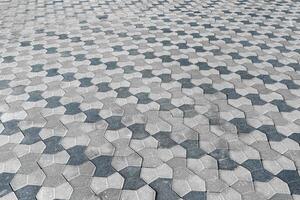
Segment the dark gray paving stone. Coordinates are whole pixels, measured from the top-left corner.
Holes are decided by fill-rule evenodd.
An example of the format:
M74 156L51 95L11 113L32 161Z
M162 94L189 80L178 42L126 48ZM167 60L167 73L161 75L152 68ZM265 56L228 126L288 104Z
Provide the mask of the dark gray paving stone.
M39 190L40 190L40 186L39 186L28 185L16 191L15 192L16 195L18 199L27 200L31 200L36 199L36 196Z
M78 146L75 146L69 149L67 149L68 155L69 153L70 157L67 163L69 165L80 165L88 161L88 159L85 153L86 147L87 146L82 146L76 145Z
M121 122L122 118L123 117L117 116L112 116L110 117L106 119L105 119L108 124L108 128L106 129L111 130L117 130L125 127L125 125Z
M176 61L180 63L180 66L190 66L192 64L188 59L182 58Z
M178 108L184 112L184 117L189 118L194 117L199 114L197 112L195 109L194 105L186 104L183 105L179 107Z
M243 57L239 55L241 54L235 53L229 53L229 54L233 59L237 59L238 60L243 58Z
M262 63L262 61L256 56L249 56L247 57L250 61L251 60L252 63ZM254 45L250 45L248 46L252 46Z
M76 42L74 43L78 42L81 42L82 41L80 37L71 37L70 40L71 38L71 42Z
M233 170L238 167L238 164L230 158L229 153L227 149L216 149L211 153L209 154L213 157L218 160L218 165L219 169L226 170Z
M281 63L277 60L273 59L270 59L266 61L269 63L274 67L282 67L285 65Z
M199 87L203 89L205 95L206 94L214 94L218 92L217 90L213 88L211 84L201 84Z
M120 52L125 50L121 47L123 46L117 45L112 47L115 52Z
M129 55L136 56L136 55L140 55L141 53L137 50L139 49L131 49L126 51L130 52L129 53Z
M142 54L145 56L145 59L154 59L158 57L156 56L155 56L154 52L146 52Z
M12 135L20 131L18 124L20 122L17 120L10 120L12 121L8 121L3 123L4 129L1 133L1 135Z
M82 61L86 60L85 54L76 54L78 55L74 55L75 59L75 61Z
M111 163L112 161L112 157L110 156L100 156L96 158L95 158L92 160L91 160L94 165L96 166L96 170L95 171L94 176L99 177L107 177L111 175L117 171L112 167Z
M295 110L296 110L296 109L288 105L287 104L285 101L281 100L274 100L270 102L271 104L276 105L280 113L281 112L291 112Z
M207 199L206 197L206 193L204 192L192 191L190 192L183 197L184 200L205 200Z
M22 131L24 136L23 141L22 139L21 144L25 144L29 145L33 144L42 140L39 134L41 130L42 129L37 127L34 127L27 129L23 131Z
M92 78L81 78L83 79L79 79L80 83L79 87L88 87L93 85L93 83L91 83Z
M43 71L43 66L45 65L41 64L34 64L36 65L32 65L31 68L32 68L31 72L39 72Z
M171 100L166 98L162 98L156 101L160 106L160 111L168 111L173 109L176 108L172 103L171 105Z
M278 81L273 80L269 75L259 75L256 77L260 79L266 84L273 84L277 82Z
M29 97L27 101L34 102L41 100L43 100L43 99L42 95L43 91L33 91L28 93Z
M52 68L47 70L46 69L47 73L46 77L53 77L61 74L59 73L58 72L58 68Z
M114 61L110 61L112 62L108 62L104 64L108 67L105 69L109 70L112 70L120 67L116 64L118 63Z
M53 54L57 53L57 48L55 47L48 47L50 48L46 48L46 52L47 50L46 54Z
M184 78L177 81L181 83L181 87L184 88L192 88L196 86L192 83L190 78Z
M64 81L68 82L76 80L75 76L74 78L75 73L74 73L68 72L70 73L66 73L62 74L63 78L63 82Z
M300 133L294 133L290 135L289 138L299 143L300 145Z
M54 136L51 137L44 140L43 141L46 146L46 148L44 149L43 153L48 154L55 154L59 152L64 150L63 146L61 144L62 137Z
M172 190L172 181L171 179L167 179L159 178L157 179L151 183L150 182L150 186L156 191L156 199L159 200L164 200L168 199L173 200L181 198Z
M40 50L45 49L44 46L45 45L39 44L35 44L37 45L33 45L33 50L36 51Z
M241 71L234 72L239 75L240 75L241 79L250 80L248 79L253 79L254 77L254 76L250 74L246 71L239 70Z
M136 69L135 71L134 66L130 65L123 67L124 73L126 74L130 74L136 72Z
M102 119L99 114L100 110L101 109L89 109L91 110L84 111L84 113L87 117L85 121L85 122L90 123L95 123L101 120L102 120Z
M247 94L245 97L249 99L251 101L252 105L265 105L267 102L261 99L259 95L260 94Z
M276 128L274 126L268 125L264 125L260 127L259 126L258 130L264 133L267 137L269 141L281 141L287 137L278 132Z
M206 155L206 152L199 147L199 144L197 140L187 140L180 144L180 145L186 149L187 151L187 155L186 153L187 158L193 158L197 159L202 157L202 156Z
M139 72L142 74L142 78L151 78L155 76L152 74L152 70L146 69Z
M300 186L299 188L300 182L300 177L297 171L295 170L284 170L277 174L278 179L279 178L288 184L290 190L292 194L296 194L299 195L300 193Z
M229 121L231 122L231 123L236 126L237 129L239 133L249 133L255 130L253 127L247 124L246 119L242 118L235 118Z
M219 66L215 68L219 71L219 73L222 75L227 75L233 73L229 70L228 69L226 66Z
M136 190L147 184L140 178L140 173L141 169L138 167L134 167L130 166L123 169L120 172L120 174L124 177L125 181L123 187L123 189L128 190Z
M146 93L143 92L133 95L138 98L138 102L136 103L141 104L147 104L153 101L153 100L149 98L149 93Z
M100 58L93 58L89 59L91 63L91 65L98 65L102 64L102 62Z
M274 200L293 200L292 196L289 194L280 194L278 193L274 195L269 199Z
M117 98L126 98L132 95L129 91L129 87L121 87L114 90L119 94L117 94Z
M241 164L243 166L249 170L251 174L254 181L267 182L271 180L271 179L275 176L263 168L263 165L261 161L260 160L256 160L250 159Z
M63 106L67 109L66 110L64 114L69 115L74 115L82 112L80 108L80 103L74 102L75 103L70 103Z
M168 132L160 132L162 131L159 132L152 136L157 140L158 140L159 144L158 145L159 148L171 148L176 145L178 144L173 140L171 139L170 134L172 133Z
M109 83L107 82L104 82L100 83L96 85L98 88L98 92L106 92L112 90L112 89L113 88L109 87Z
M285 84L288 88L289 89L300 89L300 85L296 84L293 80L289 80L285 79L286 80L282 80L279 82Z
M253 181L266 182L270 181L273 177L273 175L269 172L265 170L254 170L256 171L252 171L251 173L253 180Z
M48 101L47 102L46 108L55 108L63 105L60 103L60 101L61 97L59 96L53 96L51 97L50 97L44 100Z
M58 39L63 40L68 39L68 35L66 34L61 34L57 36L60 38Z
M0 173L0 198L13 191L12 190L12 189L9 184L10 184L10 183L15 175L16 174L10 173Z
M138 123L128 126L128 130L129 128L132 132L132 139L142 139L146 138L150 135L145 129L145 124L139 124Z
M10 63L15 62L15 56L5 56L7 57L3 57L3 59L2 63Z
M219 159L218 161L218 165L219 169L224 170L233 170L238 167L238 164L236 162L229 158L225 158L227 159Z
M172 57L168 55L164 55L159 57L162 61L164 63L169 63L174 61L174 59L170 58Z
M171 74L161 74L157 76L160 78L162 83L168 83L174 80L172 78L171 75Z

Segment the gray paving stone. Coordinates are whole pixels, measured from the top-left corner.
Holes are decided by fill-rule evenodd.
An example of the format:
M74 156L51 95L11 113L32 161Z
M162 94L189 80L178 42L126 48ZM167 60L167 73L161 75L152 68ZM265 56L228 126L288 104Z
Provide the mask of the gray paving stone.
M12 193L12 189L9 184L12 180L13 179L15 174L11 173L1 173L0 178L1 176L1 193L0 191L1 197L2 197L10 193L11 191Z
M110 200L116 200L120 199L121 191L122 190L116 189L108 189L106 190L99 195L102 199L108 200L112 199Z
M122 1L23 1L7 0L0 3L0 199L133 199L141 200L168 199L217 199L221 200L299 199L300 135L300 98L299 2L290 0L224 1L147 1L139 2L132 0Z
M180 197L172 190L171 181L170 179L162 179L160 178L158 179L150 184L150 185L156 192L156 198L159 199L179 199Z
M101 177L106 177L112 175L116 170L111 166L112 158L111 156L101 156L92 160L93 164L96 166L96 170L94 176Z
M18 199L24 199L28 200L30 199L34 199L40 188L40 186L36 186L28 185L20 189L15 192Z

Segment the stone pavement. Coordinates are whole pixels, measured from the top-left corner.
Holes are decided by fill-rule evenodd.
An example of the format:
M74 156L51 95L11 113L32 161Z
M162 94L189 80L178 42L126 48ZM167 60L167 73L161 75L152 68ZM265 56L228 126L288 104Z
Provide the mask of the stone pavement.
M294 0L110 0L0 0L0 200L48 200L52 199L105 200L237 200L241 199L250 200L300 200L300 192L300 0Z

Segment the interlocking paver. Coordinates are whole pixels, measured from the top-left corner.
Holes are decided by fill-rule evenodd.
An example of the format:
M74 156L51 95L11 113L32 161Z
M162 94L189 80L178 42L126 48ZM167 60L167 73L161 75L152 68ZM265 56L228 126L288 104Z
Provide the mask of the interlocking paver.
M175 199L192 200L251 200L270 199L279 200L300 199L300 100L300 47L300 2L293 0L276 1L255 0L239 1L155 0L151 1L119 0L95 1L88 0L70 1L0 0L0 199L35 199L138 200L171 200Z

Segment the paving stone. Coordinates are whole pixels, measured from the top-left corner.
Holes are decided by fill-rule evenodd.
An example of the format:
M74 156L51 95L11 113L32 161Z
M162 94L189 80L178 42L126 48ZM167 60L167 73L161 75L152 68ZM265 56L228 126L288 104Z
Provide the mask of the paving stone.
M122 128L125 127L122 123L121 121L121 117L119 116L114 116L110 117L104 120L106 120L108 124L108 129L111 130L117 130Z
M156 198L159 199L179 199L180 197L172 190L171 181L170 179L163 179L159 178L150 184L150 185L156 192Z
M124 181L124 180L121 175L120 176L117 172L106 178L102 177L95 177L92 179L91 186L92 190L97 194L98 194L106 190L107 189L111 189L109 188L116 189L121 189L123 185Z
M67 151L70 156L70 157L67 164L70 165L79 165L87 161L88 159L84 152L86 148L85 146L81 146L77 145L77 146L71 148L67 150Z
M289 185L290 192L293 194L299 194L299 188L298 186L300 181L299 180L299 173L293 170L282 170L277 176L282 180Z
M155 199L155 192L150 186L146 185L145 186L137 190L123 190L121 195L121 199L141 199L148 200Z
M119 189L114 189L110 188L112 189L108 189L98 195L103 199L107 199L106 200L110 199L115 200L120 199L121 194L121 190Z
M39 134L41 130L40 128L32 128L28 129L24 131L23 130L24 137L21 143L24 144L30 145L35 143L39 141L41 141L41 139L39 135Z
M264 168L260 160L248 160L243 163L243 166L248 169L251 173L252 177L254 181L266 182L272 179L273 175L269 172L266 170Z
M163 178L170 179L173 177L173 172L172 168L167 165L168 164L164 164L155 168L142 168L141 173L141 177L145 182L150 183L153 181L154 181L159 178L165 179Z
M90 199L99 199L92 191L89 187L85 187L83 188L77 188L73 190L75 191L73 191L71 196L70 199L85 199L83 198Z
M150 135L145 129L145 125L143 124L132 124L134 125L130 125L128 128L132 131L132 139L143 139L149 136Z
M205 151L200 148L199 149L198 141L194 140L187 140L182 143L181 142L181 146L183 146L187 151L187 158L200 158L204 155L206 154Z
M10 193L11 191L12 193L12 190L9 184L13 178L15 174L11 173L2 173L0 174L1 180L0 178L1 182L1 186L0 184L1 189L0 193L1 197L2 197Z
M49 138L48 137L45 141L44 139L43 141L46 146L46 147L43 152L43 153L50 154L54 154L63 150L64 150L63 146L60 144L61 140L61 137L54 136Z
M17 198L20 199L29 200L30 199L34 199L40 188L40 186L36 186L28 185L20 189L15 191Z
M115 169L111 166L112 158L111 156L101 156L92 160L93 164L96 166L96 170L94 176L99 177L106 177L112 175L115 171Z
M207 198L205 193L203 192L199 192L193 191L191 192L190 192L183 197L183 199L188 200L196 200L194 199L202 200L206 200Z
M140 168L136 167L128 167L120 171L120 173L125 179L124 186L123 184L123 189L128 190L136 190L145 185L146 184L140 177Z
M281 1L250 0L246 1L156 1L93 1L89 0L73 1L36 1L0 1L0 173L0 199L84 199L90 200L109 199L143 199L147 200L162 199L217 199L221 200L300 199L299 185L300 149L300 115L299 18L300 2L291 0Z

